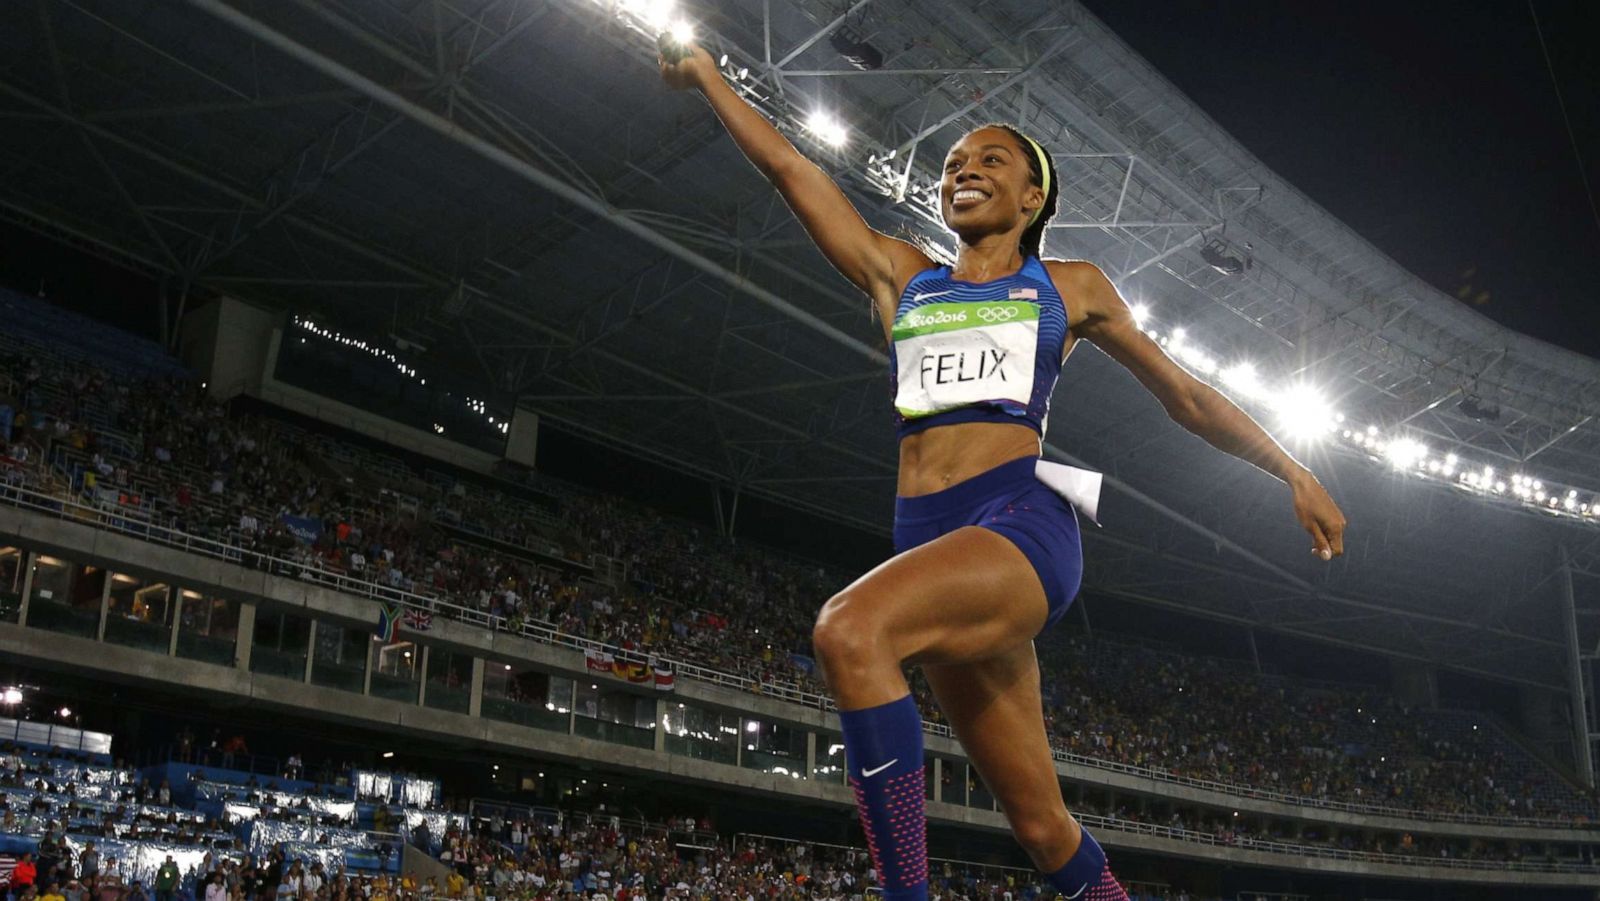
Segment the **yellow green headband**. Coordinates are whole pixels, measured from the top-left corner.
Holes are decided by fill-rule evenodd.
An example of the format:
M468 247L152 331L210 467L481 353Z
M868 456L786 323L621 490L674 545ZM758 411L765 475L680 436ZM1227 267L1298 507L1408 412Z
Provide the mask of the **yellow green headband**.
M1045 151L1039 143L1027 135L1022 135L1032 148L1037 156L1040 165L1042 176L1042 187L1045 197L1045 202L1033 212L1028 224L1030 228L1044 211L1051 185L1051 178L1049 160Z

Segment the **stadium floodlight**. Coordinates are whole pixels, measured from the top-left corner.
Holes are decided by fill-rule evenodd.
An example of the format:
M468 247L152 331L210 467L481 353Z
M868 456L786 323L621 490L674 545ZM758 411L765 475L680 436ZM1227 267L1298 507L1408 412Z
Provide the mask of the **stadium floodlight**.
M1397 469L1407 469L1415 465L1421 460L1425 459L1428 449L1426 445L1414 439L1406 437L1392 439L1384 449L1384 454Z
M1284 391L1271 401L1282 427L1291 437L1302 439L1317 439L1333 431L1335 425L1333 409L1321 392L1309 385L1299 385Z
M1259 377L1253 365L1248 362L1239 362L1221 370L1220 379L1225 385L1246 396L1255 394L1260 388Z
M636 17L652 32L658 34L669 29L677 18L678 10L676 0L623 0L621 7Z
M695 37L693 27L687 20L677 19L670 23L665 31L668 37L679 46L687 48L693 44Z
M805 128L824 144L837 148L842 147L848 142L849 134L845 125L834 115L824 110L817 110L810 114L806 122Z
M1185 344L1175 344L1172 351L1176 357L1191 368L1205 375L1213 374L1217 368L1216 362L1198 346Z
M1498 476L1494 467L1472 461L1469 447L1430 456L1429 448L1415 439L1383 432L1377 423L1348 422L1319 391L1308 385L1282 387L1273 385L1248 362L1240 361L1221 367L1202 342L1192 341L1185 327L1175 325L1159 332L1147 306L1141 303L1129 307L1138 328L1168 351L1170 356L1239 400L1250 400L1274 412L1284 435L1304 441L1332 435L1396 471L1427 479L1438 479L1488 498L1503 498L1555 515L1570 516L1592 522L1600 518L1600 495L1585 503L1579 498L1579 489L1564 485L1546 487L1541 480L1522 472Z
M20 703L23 699L23 693L18 687L7 687L0 695L0 701L7 705L14 705Z

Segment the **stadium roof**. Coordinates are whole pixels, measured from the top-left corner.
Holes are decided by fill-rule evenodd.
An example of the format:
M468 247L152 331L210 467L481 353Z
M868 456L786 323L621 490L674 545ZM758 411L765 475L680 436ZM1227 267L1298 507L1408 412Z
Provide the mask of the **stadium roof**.
M660 86L650 40L626 24L638 0L276 0L41 0L7 5L0 40L7 62L0 76L0 215L132 266L295 312L369 339L395 334L430 348L423 361L469 373L504 407L514 398L573 428L753 492L881 531L889 524L895 459L880 335L864 301L820 259L771 188L745 163L701 100ZM775 0L694 7L698 31L770 110L832 110L852 132L842 151L793 136L846 186L876 228L932 234L915 189L963 129L995 119L1019 124L1053 151L1062 169L1061 210L1047 250L1098 262L1164 332L1181 327L1220 361L1245 359L1283 383L1313 383L1346 414L1510 472L1530 466L1552 481L1600 489L1600 363L1505 330L1414 277L1268 170L1076 2L922 0ZM1564 687L1569 670L1563 606L1549 591L1565 544L1575 572L1600 571L1600 529L1380 468L1347 443L1325 442L1305 452L1350 514L1350 555L1329 568L1313 561L1279 484L1184 434L1128 374L1089 348L1075 353L1054 401L1050 453L1109 473L1102 529L1088 528L1089 586L1105 593L1540 685ZM839 27L883 53L883 68L865 73L846 64L828 39ZM913 189L899 202L883 190L904 176ZM1499 416L1458 408L1469 395Z

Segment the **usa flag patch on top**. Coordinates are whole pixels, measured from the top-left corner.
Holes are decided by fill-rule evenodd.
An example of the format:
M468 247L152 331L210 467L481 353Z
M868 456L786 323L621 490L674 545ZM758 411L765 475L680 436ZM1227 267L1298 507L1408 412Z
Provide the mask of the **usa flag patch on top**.
M1037 301L1039 296L1036 288L1010 288L1008 299L1013 300L1026 300Z

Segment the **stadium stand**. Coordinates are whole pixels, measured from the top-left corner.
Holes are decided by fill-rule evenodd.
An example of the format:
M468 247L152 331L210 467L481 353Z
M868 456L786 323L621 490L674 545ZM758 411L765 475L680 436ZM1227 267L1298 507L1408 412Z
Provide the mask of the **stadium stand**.
M523 486L440 468L312 424L258 412L232 415L154 344L22 296L0 292L0 310L11 321L31 324L0 333L0 403L7 498L34 504L74 503L105 513L111 526L237 560L435 614L533 637L571 636L687 675L712 674L775 696L825 707L808 648L812 612L848 575L779 552L728 541L652 511L545 477ZM1228 663L1101 639L1046 644L1047 714L1060 759L1129 767L1157 777L1325 806L1466 820L1586 823L1594 820L1595 801L1519 748L1490 717L1406 710L1380 693L1265 676ZM32 622L80 630L90 613L69 603L38 603ZM108 627L135 631L153 613L131 598L117 604ZM627 579L612 585L589 577L597 558L621 560ZM934 705L923 697L929 729L945 732Z
M414 837L449 836L463 829L466 818L443 809L437 782L396 774L348 769L338 774L337 784L316 783L283 775L265 777L243 771L174 762L135 770L107 757L9 741L0 747L0 847L15 862L31 854L37 888L81 886L99 899L109 877L118 893L140 884L161 894L163 864L173 862L181 878L170 890L189 900L202 896L210 875L226 865L248 869L260 861L275 860L274 872L289 864L298 864L305 873L356 878L398 874L401 842ZM265 878L266 894L274 894L279 878Z
M215 898L207 886L220 879L222 901L265 899L308 901L366 898L537 899L581 897L609 901L651 898L759 897L829 901L861 895L877 883L866 849L772 836L717 833L693 815L646 821L603 811L473 802L470 815L450 811L441 782L418 776L342 767L331 784L208 766L208 761L244 761L249 755L213 746L183 749L194 762L173 761L136 769L97 755L10 741L0 747L0 852L12 899L44 898L50 885L102 901ZM1144 822L1135 811L1079 809L1091 826L1172 835L1211 844L1348 860L1455 860L1483 865L1532 863L1538 852L1516 846L1406 835L1364 846L1313 829L1294 835L1176 811L1159 823ZM937 897L1005 901L1048 894L1035 872L1014 867L937 857L931 860ZM1148 901L1201 900L1178 886L1134 882L1129 889ZM428 854L433 868L401 863L401 842Z

